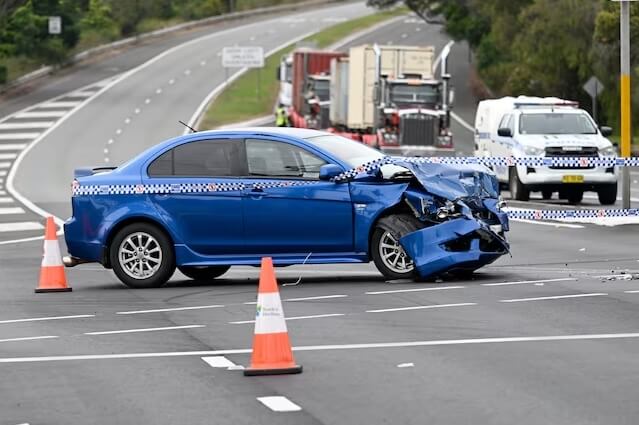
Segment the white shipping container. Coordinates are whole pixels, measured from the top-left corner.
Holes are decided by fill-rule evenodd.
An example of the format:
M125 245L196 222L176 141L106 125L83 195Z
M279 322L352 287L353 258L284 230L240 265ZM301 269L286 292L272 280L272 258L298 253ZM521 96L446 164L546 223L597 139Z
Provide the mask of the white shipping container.
M349 63L348 112L347 127L354 129L366 129L374 126L374 106L373 102L376 79L376 56L371 44L351 48L349 54ZM421 79L433 79L433 65L435 53L434 47L402 46L379 46L381 53L381 74L393 78L398 78L403 75L414 74L421 75Z

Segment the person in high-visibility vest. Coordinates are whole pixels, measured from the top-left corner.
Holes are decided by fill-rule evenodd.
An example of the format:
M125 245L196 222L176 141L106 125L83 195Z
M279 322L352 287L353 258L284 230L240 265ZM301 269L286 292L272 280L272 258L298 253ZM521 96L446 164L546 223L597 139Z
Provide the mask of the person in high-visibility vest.
M276 109L275 116L276 114L276 126L281 127L288 127L289 123L288 114L284 105L280 103Z

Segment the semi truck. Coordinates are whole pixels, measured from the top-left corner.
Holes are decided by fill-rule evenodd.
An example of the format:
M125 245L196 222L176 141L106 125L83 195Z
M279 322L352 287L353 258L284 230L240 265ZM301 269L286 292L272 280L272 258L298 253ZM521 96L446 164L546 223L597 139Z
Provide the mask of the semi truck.
M330 78L330 126L329 130L372 146L394 155L445 155L454 152L452 134L450 130L450 110L453 99L453 93L449 84L450 76L447 72L447 58L450 46L443 51L441 58L442 73L440 80L434 77L434 60L435 52L433 47L364 45L350 48L348 58L338 56L332 60Z

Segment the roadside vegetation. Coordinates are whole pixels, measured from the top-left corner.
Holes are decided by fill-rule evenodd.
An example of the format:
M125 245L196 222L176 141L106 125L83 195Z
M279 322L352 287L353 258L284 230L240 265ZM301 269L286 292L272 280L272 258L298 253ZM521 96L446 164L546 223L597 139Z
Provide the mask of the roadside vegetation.
M279 88L279 82L276 78L276 73L281 57L288 54L296 47L292 44L266 58L264 68L249 70L236 80L216 98L208 108L200 124L200 129L204 130L231 123L248 120L273 113L273 106L277 99ZM306 45L312 45L318 48L325 48L354 33L365 29L383 21L408 12L403 8L398 8L366 16L334 25L309 37L301 42ZM258 72L260 80L260 92L258 97L257 88Z
M475 53L478 74L495 96L526 94L544 96L556 96L579 101L583 108L591 109L591 99L582 89L583 84L594 74L603 82L605 89L600 98L600 123L609 124L619 133L620 109L618 77L619 73L619 3L604 0L404 0L407 6L427 20L445 20L446 30L454 39L467 41ZM639 4L631 3L631 63L637 65L639 57ZM403 2L396 0L368 0L369 4L384 8ZM639 68L635 68L633 75L633 93L639 93ZM633 111L639 111L639 95L633 97ZM639 123L639 114L634 114L634 129Z
M120 39L184 22L241 10L286 3L294 3L294 0L0 0L0 85L45 65L59 65L64 63L70 56L83 50ZM62 20L62 33L58 35L48 35L48 16L60 16Z

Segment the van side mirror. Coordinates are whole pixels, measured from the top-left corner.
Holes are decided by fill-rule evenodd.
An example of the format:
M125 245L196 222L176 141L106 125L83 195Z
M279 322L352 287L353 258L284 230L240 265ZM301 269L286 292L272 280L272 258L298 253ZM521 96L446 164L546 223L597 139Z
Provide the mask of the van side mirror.
M326 164L321 166L319 172L319 179L325 181L330 180L339 175L343 172L343 169L339 166L335 164Z
M510 128L499 128L498 131L498 135L502 137L511 137L513 136L512 132Z
M455 100L455 91L452 87L449 91L449 97L448 102L449 106L453 107Z
M605 126L601 126L600 129L602 136L607 137L611 136L613 131L611 127Z

